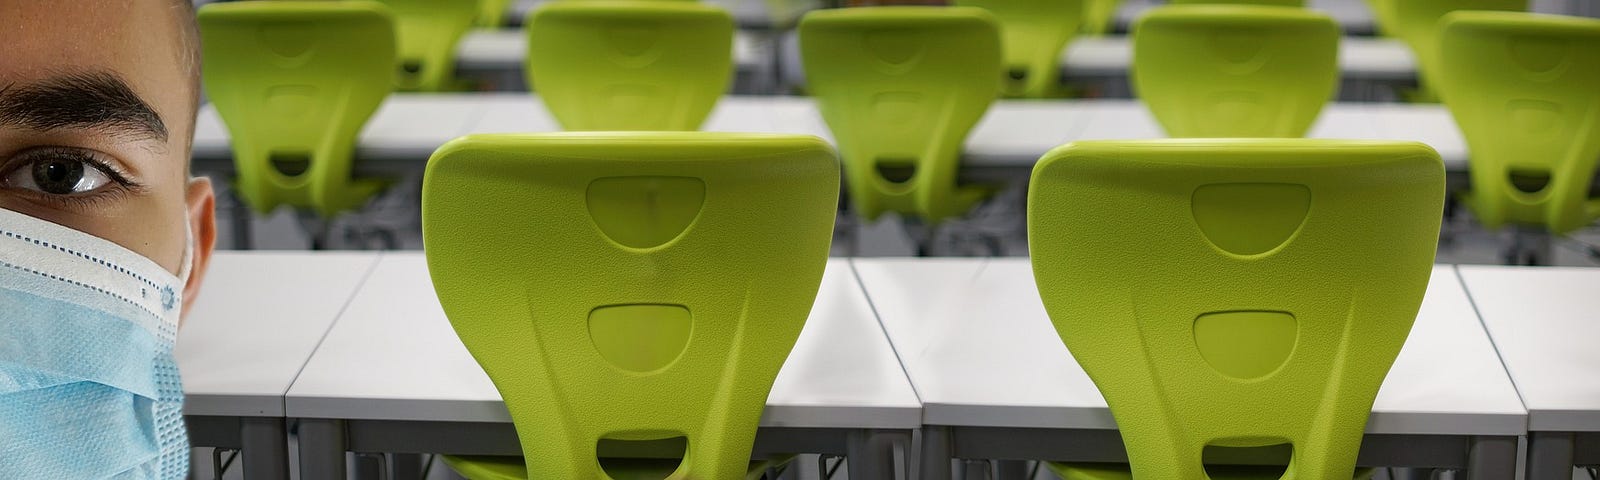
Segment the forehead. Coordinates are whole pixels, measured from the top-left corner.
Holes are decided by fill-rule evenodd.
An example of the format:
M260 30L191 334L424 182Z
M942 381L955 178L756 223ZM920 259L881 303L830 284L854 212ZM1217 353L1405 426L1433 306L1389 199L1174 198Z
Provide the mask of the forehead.
M180 117L190 95L187 69L183 61L177 12L171 0L0 0L0 18L6 19L4 28L0 28L0 65L0 85L23 84L67 73L104 72L118 75L168 123Z

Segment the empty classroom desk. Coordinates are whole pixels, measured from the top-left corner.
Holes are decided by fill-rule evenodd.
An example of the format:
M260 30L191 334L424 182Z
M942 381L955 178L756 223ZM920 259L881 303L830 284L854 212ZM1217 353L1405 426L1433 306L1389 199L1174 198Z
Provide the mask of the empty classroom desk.
M1600 298L1595 295L1600 282L1600 270L1588 268L1461 266L1458 271L1528 410L1528 480L1571 479L1573 465L1600 465L1600 350L1595 343L1600 337Z
M1376 33L1377 29L1374 17L1368 3L1362 0L1307 0L1305 7L1320 11L1332 17L1347 35L1368 35ZM1126 0L1121 4L1116 17L1116 24L1125 31L1135 20L1147 10L1167 2L1151 0Z
M515 29L476 29L463 36L457 48L456 71L459 77L493 77L519 80L512 90L525 90L526 84L520 82L524 74L524 65L527 55L527 32ZM729 87L735 92L769 92L773 88L777 73L775 37L736 29L733 41L733 69L736 77Z
M240 253L219 251L212 257L205 284L180 329L174 353L182 376L186 398L184 408L192 445L241 450L243 471L248 479L289 479L284 396L319 342L378 260L377 254L283 252L279 253Z
M356 171L358 175L402 175L421 171L428 157L443 143L468 133L551 132L561 129L534 94L500 93L496 94L392 95L373 117L358 140ZM1141 102L1128 100L997 100L968 138L962 167L964 176L986 180L1001 178L1026 178L1038 158L1052 148L1074 140L1164 138L1164 132ZM1312 137L1424 141L1440 152L1448 171L1462 174L1468 169L1465 142L1445 109L1436 105L1387 105L1360 103L1329 103L1311 132ZM708 131L812 134L831 140L831 135L810 97L724 96L701 129ZM232 170L228 133L211 105L201 107L193 149L196 171L226 173Z
M745 29L780 29L792 27L806 11L820 7L822 2L815 0L792 0L780 2L743 0L706 0L706 3L727 9L734 19L736 26ZM546 0L513 0L508 11L507 22L513 25L521 25L525 16ZM784 10L775 11L771 8L782 5L788 8Z
M286 401L287 416L300 419L300 455L303 478L336 478L345 473L345 451L372 452L519 455L521 451L511 419L497 390L454 333L434 293L423 254L397 253L384 256L290 389ZM754 450L756 454L821 453L851 456L852 478L889 478L894 444L910 445L910 432L920 426L921 407L846 260L830 260L810 318L771 390Z
M1126 458L1114 421L1099 391L1062 344L1037 294L1029 259L857 259L852 262L925 407L922 464L924 478L946 478L950 459L1038 459L1082 462L1126 462ZM1360 464L1468 469L1473 479L1505 479L1513 476L1517 459L1517 437L1526 433L1526 413L1451 266L1436 266L1415 326L1376 399L1360 455Z

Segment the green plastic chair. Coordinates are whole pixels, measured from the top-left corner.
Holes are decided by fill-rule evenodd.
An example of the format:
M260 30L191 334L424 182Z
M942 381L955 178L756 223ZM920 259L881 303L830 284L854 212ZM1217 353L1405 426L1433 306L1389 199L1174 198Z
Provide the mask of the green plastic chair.
M1386 0L1364 0L1372 14L1376 32L1381 36L1392 37L1396 35L1393 29L1393 25L1397 22L1394 18L1394 13L1391 7L1393 2Z
M1000 23L1005 70L1002 82L1002 93L1008 96L1038 98L1055 96L1060 89L1062 51L1078 32L1087 8L1084 0L955 0L954 5L983 8L991 12Z
M399 52L397 64L396 88L406 91L442 91L453 88L456 52L460 39L473 24L480 11L478 0L379 0L389 6L394 13L399 41Z
M1388 34L1399 38L1410 47L1418 64L1419 90L1408 95L1411 99L1424 102L1437 102L1437 95L1432 85L1433 79L1439 75L1434 72L1437 52L1437 27L1443 15L1456 10L1487 10L1524 11L1528 9L1529 0L1373 0L1375 17Z
M1334 20L1323 14L1299 8L1235 5L1185 5L1154 8L1135 24L1133 86L1170 137L1301 137L1310 129L1324 104L1332 97L1338 83L1337 51L1341 32Z
M369 2L277 2L210 3L198 11L198 23L204 48L202 75L209 99L228 128L237 172L235 191L258 212L266 214L282 204L312 210L326 216L361 206L385 185L382 180L351 180L352 157L358 133L392 89L395 46L391 16L382 5Z
M1600 198L1591 196L1591 185L1600 162L1600 20L1513 12L1455 12L1444 17L1440 26L1439 89L1461 129L1471 153L1472 192L1467 202L1485 226L1495 229L1507 223L1539 226L1559 235L1587 226L1600 218Z
M506 24L506 17L511 6L512 0L478 0L479 10L476 18L475 25L482 28L503 28Z
M573 132L537 135L470 135L445 144L429 160L423 187L422 220L429 270L439 299L458 336L500 391L519 434L526 470L500 462L455 457L450 462L470 478L599 479L644 478L628 467L604 472L596 454L600 441L649 441L686 437L681 463L668 479L730 479L746 475L758 422L772 384L807 319L826 263L839 191L839 169L832 149L820 139L808 136L680 132Z
M1083 32L1090 35L1102 35L1110 32L1115 26L1115 22L1122 0L1086 0L1084 3L1085 11L1081 25Z
M731 77L733 26L732 16L718 7L691 2L656 2L641 0L621 0L598 2L549 2L530 14L526 27L529 39L527 66L530 88L538 92L545 105L566 130L697 130L726 90Z
M990 193L985 189L956 185L956 174L965 137L998 95L1002 69L999 27L988 11L967 7L925 7L901 6L818 10L805 15L799 26L801 55L807 83L841 151L850 198L858 215L869 221L888 211L918 216L931 223L963 213Z
M1244 478L1329 479L1351 475L1373 401L1417 314L1430 276L1445 195L1443 166L1436 152L1421 143L1290 139L1168 139L1164 140L1076 142L1050 151L1036 164L1029 189L1028 220L1029 245L1039 294L1064 344L1104 395L1126 447L1133 479L1208 479L1201 461L1205 447L1264 447L1289 443L1292 457L1287 468L1260 478L1245 468ZM1067 480L1119 478L1103 465L1056 466Z

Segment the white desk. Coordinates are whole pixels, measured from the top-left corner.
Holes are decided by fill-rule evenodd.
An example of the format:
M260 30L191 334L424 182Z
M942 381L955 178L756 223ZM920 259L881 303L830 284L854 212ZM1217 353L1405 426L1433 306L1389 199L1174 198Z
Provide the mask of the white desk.
M1600 340L1600 269L1586 268L1463 266L1458 270L1479 311L1484 325L1493 340L1528 410L1529 448L1528 479L1570 478L1573 464L1600 465L1600 350L1595 343Z
M467 133L550 132L560 129L535 96L524 94L455 94L435 95L393 94L361 133L357 154L357 175L394 175L418 171L439 145ZM998 100L968 138L963 171L1000 170L999 176L1026 177L1039 157L1052 148L1074 140L1164 138L1163 131L1140 102L1127 100ZM1425 141L1440 152L1448 171L1465 173L1467 166L1466 144L1445 109L1434 105L1389 105L1354 103L1330 103L1311 132L1312 137ZM702 129L708 131L809 134L832 139L812 100L807 97L727 96L720 101ZM207 104L200 110L193 153L199 171L231 171L228 135L213 107Z
M378 259L373 254L234 252L216 252L205 277L206 282L180 330L174 354L182 374L186 399L185 411L193 444L242 449L243 466L252 478L288 478L286 446L284 396L320 340Z
M344 451L427 452L469 454L520 454L515 432L499 393L453 332L431 286L424 257L419 253L394 253L382 259L294 383L285 400L287 416L301 419L301 462L305 478L325 478L343 470ZM857 455L864 478L883 478L867 473L890 464L870 462L892 458L892 440L909 440L909 432L920 426L921 407L846 260L831 260L810 318L775 383L761 421L762 432L755 449L763 453L819 452Z
M1375 20L1367 3L1361 0L1309 0L1306 7L1320 11L1334 18L1346 34L1371 34L1376 32ZM1166 3L1149 0L1128 0L1121 3L1116 20L1119 26L1126 28L1148 9Z
M821 2L817 0L792 0L778 1L756 0L706 0L706 3L718 6L728 10L733 17L736 24L743 28L787 28L795 24L803 13L820 7ZM516 0L510 5L508 19L512 25L521 25L527 14L539 6L545 0ZM783 8L774 12L774 7Z
M1103 462L1126 461L1109 411L1098 390L1061 343L1039 299L1028 259L855 259L853 263L924 405L924 424L944 427L925 434L924 470L948 464L948 458L1042 459ZM1365 464L1470 468L1475 478L1510 478L1515 465L1516 437L1526 432L1526 412L1450 266L1438 266L1412 332L1376 399L1362 453Z
M474 72L492 73L521 72L527 55L527 42L526 33L519 29L476 29L468 32L457 46L457 71L466 74ZM772 46L766 43L772 40L760 35L741 30L735 32L732 52L735 71L750 72L762 69L771 62Z

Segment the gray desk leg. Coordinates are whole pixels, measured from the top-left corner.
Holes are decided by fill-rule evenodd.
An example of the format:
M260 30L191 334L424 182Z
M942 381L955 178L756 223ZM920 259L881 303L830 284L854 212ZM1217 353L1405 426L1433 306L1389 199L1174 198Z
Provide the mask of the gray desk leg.
M996 480L1023 480L1027 479L1028 469L1028 462L1025 460L996 460Z
M1517 438L1506 436L1477 436L1472 438L1469 445L1468 467L1467 480L1515 479L1516 472L1517 450Z
M248 480L270 479L283 480L289 479L287 443L288 438L284 418L278 417L247 417L240 420L241 454L244 477Z
M338 479L347 477L345 456L347 437L344 422L330 419L301 419L299 426L299 443L301 479Z
M895 473L894 448L897 440L903 436L876 430L861 430L850 433L847 441L848 470L850 478L875 479L896 479Z
M952 478L951 463L953 459L953 446L950 427L937 426L925 426L920 430L922 442L917 463L919 470L917 478L924 480L948 480Z
M1527 480L1571 480L1574 463L1574 438L1572 433L1542 432L1529 432L1529 441L1527 466L1528 470Z
M422 465L422 455L418 454L398 453L388 455L390 480L420 480L423 478Z

